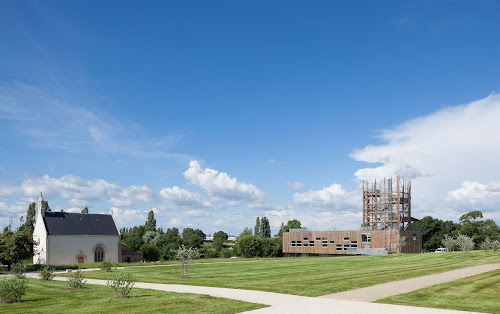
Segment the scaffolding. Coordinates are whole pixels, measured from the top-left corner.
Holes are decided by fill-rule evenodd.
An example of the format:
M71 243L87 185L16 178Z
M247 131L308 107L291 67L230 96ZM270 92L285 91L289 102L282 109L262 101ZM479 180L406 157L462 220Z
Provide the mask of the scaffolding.
M393 178L385 179L381 182L375 181L371 183L363 180L363 230L411 230L411 180L404 178L400 179L399 175L394 183Z

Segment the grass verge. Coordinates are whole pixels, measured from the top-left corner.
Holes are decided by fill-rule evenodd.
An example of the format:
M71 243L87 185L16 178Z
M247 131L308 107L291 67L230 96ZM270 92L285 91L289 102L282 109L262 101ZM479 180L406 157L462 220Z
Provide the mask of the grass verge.
M260 262L208 264L195 264L190 268L188 280L180 280L180 271L178 267L148 267L121 269L114 270L110 274L103 271L86 272L86 277L107 280L112 279L117 273L124 272L131 273L138 282L170 283L192 285L246 289L275 292L298 295L317 296L364 287L387 282L432 274L465 267L489 263L500 262L500 254L486 254L482 251L475 251L470 253L468 257L462 257L460 252L441 254L400 254L376 256L329 257L321 258L286 258L264 259Z
M113 290L109 287L86 284L86 289L68 290L68 284L64 282L44 281L29 278L27 293L20 303L0 304L0 313L119 313L133 313L158 312L181 313L237 313L267 307L265 305L195 294L184 294L143 289L133 289L129 298L117 299Z
M447 283L437 285L418 290L410 293L395 296L375 301L378 303L385 303L425 307L481 312L494 313L500 313L500 270L493 271Z

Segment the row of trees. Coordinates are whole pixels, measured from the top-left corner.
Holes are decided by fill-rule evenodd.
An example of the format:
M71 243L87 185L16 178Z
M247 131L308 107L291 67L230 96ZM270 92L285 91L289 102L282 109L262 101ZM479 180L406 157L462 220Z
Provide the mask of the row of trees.
M457 239L459 235L465 235L471 238L474 243L474 248L479 249L481 245L487 238L493 241L496 240L500 240L500 228L492 219L483 220L483 215L481 211L472 211L466 214L465 214L460 217L459 223L455 223L452 221L445 221L427 216L417 222L413 223L413 225L421 228L422 232L423 250L428 252L433 251L442 246L446 235Z

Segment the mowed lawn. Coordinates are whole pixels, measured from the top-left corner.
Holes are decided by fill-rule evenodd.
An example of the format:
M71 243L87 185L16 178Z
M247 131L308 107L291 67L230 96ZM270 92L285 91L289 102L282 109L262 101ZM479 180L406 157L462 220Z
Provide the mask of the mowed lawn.
M453 309L465 311L470 311L494 313L500 313L500 270L493 271L451 282L437 285L415 291L410 293L395 296L376 301L379 303L385 303L448 309Z
M180 280L180 271L178 267L171 266L145 267L118 269L110 273L99 271L85 272L86 277L100 279L111 279L118 273L131 273L137 281L146 282L194 285L258 290L308 296L317 296L403 279L426 275L481 264L500 262L500 254L486 254L482 251L475 251L470 253L468 257L462 257L460 252L439 254L434 253L418 254L400 254L376 256L328 257L321 258L315 257L263 259L253 262L241 262L214 264L193 264L189 271L189 278L185 280Z
M0 313L131 313L159 312L178 313L237 313L265 307L265 305L195 294L184 294L143 289L132 289L129 298L117 299L114 291L111 287L92 285L86 285L87 289L73 290L67 290L68 284L64 282L46 281L35 279L29 279L27 294L22 299L20 303L0 304Z

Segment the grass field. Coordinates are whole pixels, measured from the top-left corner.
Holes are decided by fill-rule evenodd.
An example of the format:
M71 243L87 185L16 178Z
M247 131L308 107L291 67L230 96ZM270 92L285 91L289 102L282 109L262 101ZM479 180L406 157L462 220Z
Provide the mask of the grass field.
M113 289L109 287L92 285L86 285L87 289L75 290L63 290L68 288L68 284L63 282L45 281L30 279L27 293L22 299L22 303L0 304L0 313L119 313L144 313L145 309L149 312L192 313L237 313L265 307L265 305L195 294L183 294L143 289L133 289L129 298L117 299Z
M191 267L188 280L180 280L180 269L174 266L166 267L145 267L114 270L110 273L102 271L85 272L85 276L89 278L104 279L111 279L118 273L130 273L140 282L169 283L257 290L309 296L317 296L403 279L426 275L481 264L500 262L500 254L486 254L482 251L472 251L468 257L462 257L460 253L433 254L401 254L376 256L331 257L326 258L283 258L256 260L252 262L240 262L216 264L195 264Z
M387 303L426 307L439 308L492 313L500 313L500 270L497 270L447 283L437 285L422 289L409 293L391 297L376 301L379 303Z

